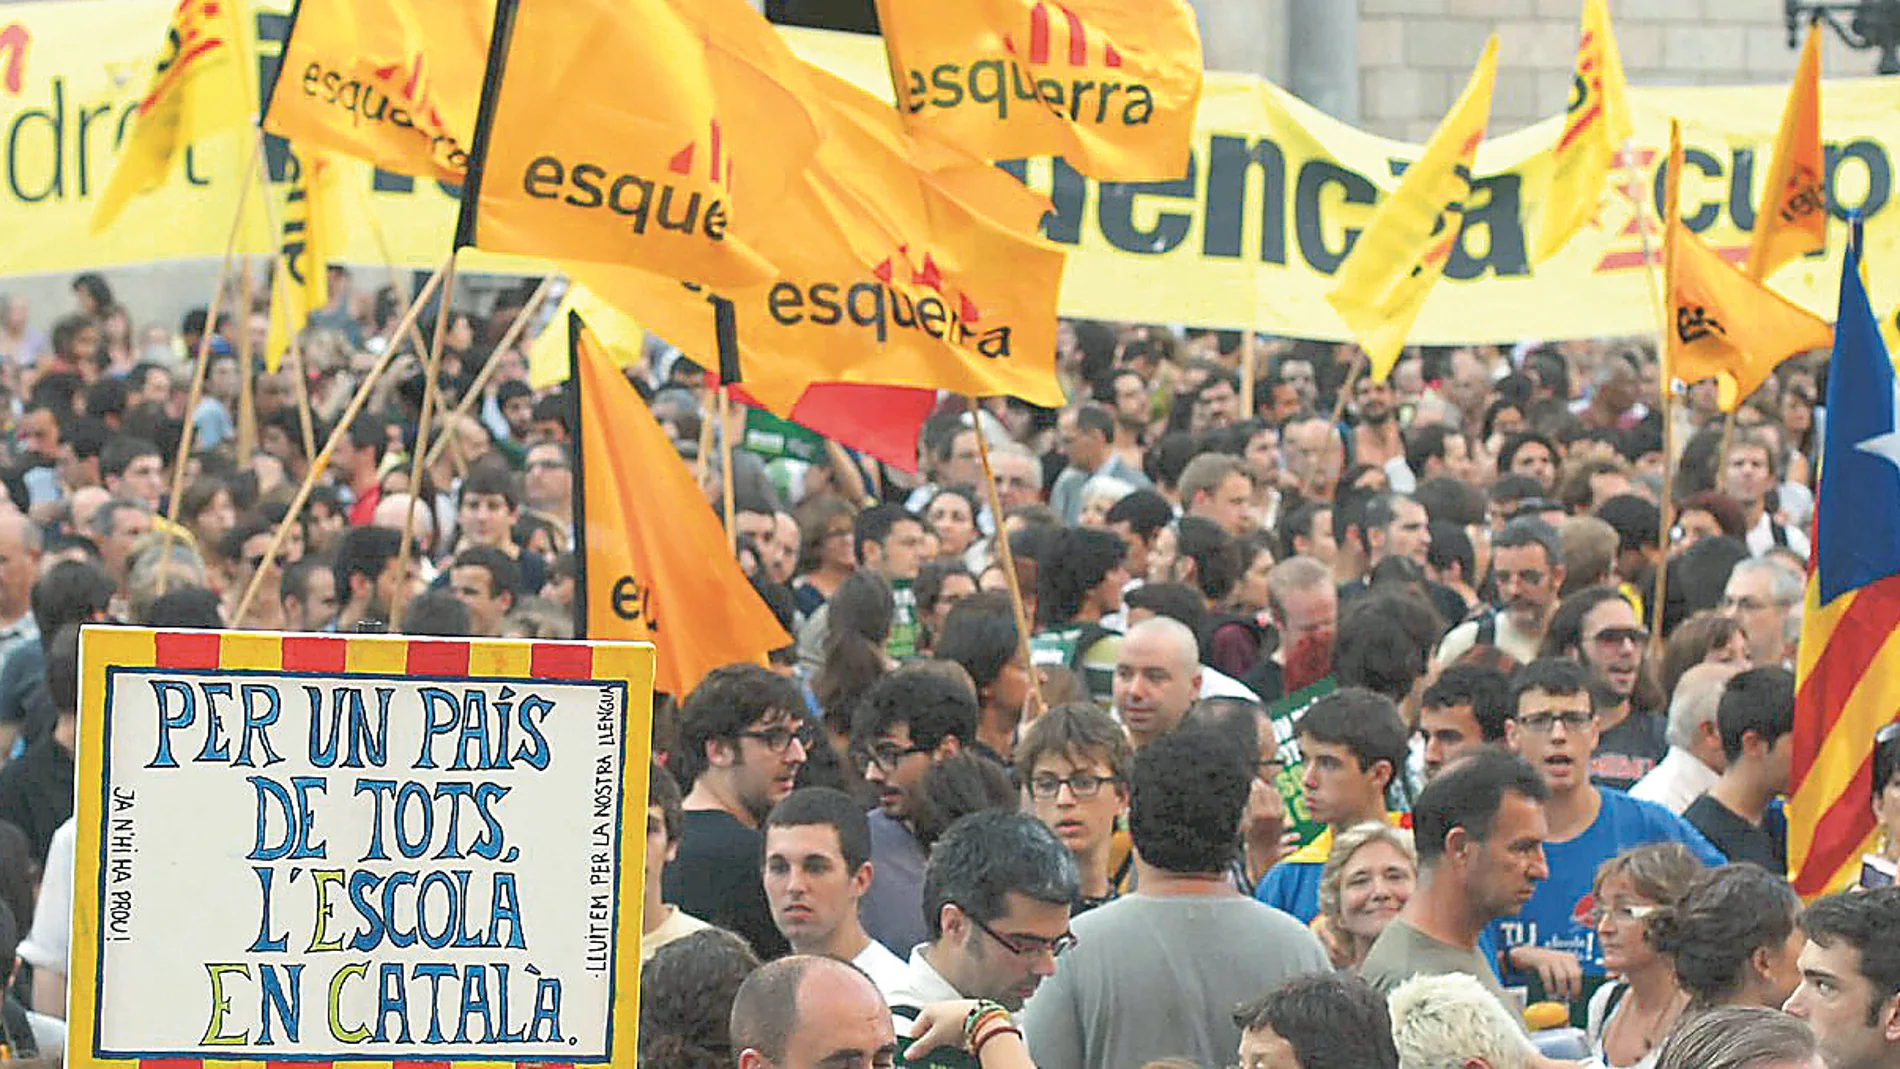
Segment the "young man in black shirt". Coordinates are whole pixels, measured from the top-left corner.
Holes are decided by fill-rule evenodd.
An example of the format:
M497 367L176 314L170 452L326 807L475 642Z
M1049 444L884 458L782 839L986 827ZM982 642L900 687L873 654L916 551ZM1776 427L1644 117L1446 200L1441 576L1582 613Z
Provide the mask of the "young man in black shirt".
M1731 861L1751 861L1779 875L1786 872L1786 819L1772 804L1787 789L1791 770L1795 679L1789 670L1774 665L1742 672L1728 682L1718 705L1717 724L1728 765L1714 787L1690 804L1683 816Z

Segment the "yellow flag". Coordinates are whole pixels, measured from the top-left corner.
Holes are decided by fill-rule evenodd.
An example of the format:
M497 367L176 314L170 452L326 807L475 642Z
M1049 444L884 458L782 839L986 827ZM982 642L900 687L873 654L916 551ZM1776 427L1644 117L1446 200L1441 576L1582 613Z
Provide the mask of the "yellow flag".
M880 24L889 54L898 106L911 128L988 159L1059 155L1083 173L1108 181L1172 180L1187 174L1195 118L1202 89L1202 52L1193 10L1185 0L877 0Z
M1463 92L1391 194L1380 205L1354 244L1327 298L1368 354L1373 380L1383 381L1396 363L1414 321L1442 272L1447 258L1460 239L1476 151L1486 134L1496 70L1497 40L1493 34Z
M1622 65L1604 0L1585 0L1579 45L1566 119L1553 151L1554 175L1544 204L1532 260L1540 263L1559 252L1574 234L1597 215L1611 167L1633 131Z
M1664 253L1670 329L1665 338L1664 371L1668 377L1691 383L1711 376L1721 378L1720 405L1729 412L1758 387L1781 361L1799 353L1831 345L1833 334L1828 325L1730 264L1692 232L1680 219L1679 192L1683 158L1679 123L1672 120L1665 212Z
M282 225L265 356L266 369L275 373L295 336L307 325L311 315L328 305L327 272L336 238L334 213L336 170L329 153L294 145L291 159L296 168L291 176Z
M755 248L759 228L782 208L781 193L804 169L817 147L818 129L804 102L813 96L803 65L746 0L649 0L632 19L623 0L569 0L522 5L513 22L505 71L493 87L494 111L475 210L473 244L490 251L631 266L710 285L745 286L770 281L773 266Z
M90 227L95 234L109 226L132 197L164 183L168 171L190 142L230 129L248 128L257 112L255 82L250 72L246 0L177 0L149 86L136 108L131 130L119 147L117 159L91 216Z
M738 348L741 380L765 407L786 416L810 382L843 382L937 388L977 395L1014 395L1044 406L1059 406L1063 396L1054 371L1056 304L1065 257L1057 247L1030 236L1048 202L997 168L971 160L950 170L924 171L914 165L910 139L889 106L842 80L815 69L809 72L828 132L814 165L788 190L758 246L783 272L766 286L710 294L650 273L569 262L568 273L709 368L719 366L721 329Z
M592 335L617 365L624 368L641 364L646 333L638 323L592 293L583 285L571 281L546 330L542 331L528 349L528 382L537 391L565 382L570 374L569 362L568 313L578 313L588 325Z
M657 650L655 686L661 690L682 696L715 667L739 661L763 662L767 653L791 641L726 549L727 537L691 472L635 390L574 313L562 330L569 334L580 400L579 465L583 488L577 518L584 541L585 604L588 639L652 640Z
M1788 261L1825 247L1827 219L1824 152L1821 138L1820 73L1820 30L1818 24L1811 25L1780 121L1770 168L1764 183L1745 270L1749 277L1763 280Z
M294 142L366 161L394 173L459 183L465 174L495 7L494 0L328 0L298 5L263 126Z

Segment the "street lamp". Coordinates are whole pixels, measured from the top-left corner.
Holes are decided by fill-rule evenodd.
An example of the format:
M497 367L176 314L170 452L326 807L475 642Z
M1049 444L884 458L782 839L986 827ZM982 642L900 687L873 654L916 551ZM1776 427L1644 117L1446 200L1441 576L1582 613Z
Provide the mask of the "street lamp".
M1855 49L1878 49L1881 53L1876 73L1883 75L1900 74L1900 0L1853 0L1849 2L1805 2L1801 0L1786 0L1786 23L1790 48L1798 48L1804 24L1817 21L1827 23L1846 44Z

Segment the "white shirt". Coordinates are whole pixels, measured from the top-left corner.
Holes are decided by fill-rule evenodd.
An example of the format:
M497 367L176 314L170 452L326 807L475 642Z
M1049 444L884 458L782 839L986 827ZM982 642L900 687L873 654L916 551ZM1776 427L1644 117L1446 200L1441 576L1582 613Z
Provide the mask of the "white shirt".
M18 945L17 955L35 968L68 975L70 928L72 914L72 887L77 825L70 818L56 830L51 839L31 929Z
M852 959L852 964L869 976L878 989L889 997L889 993L900 989L904 986L909 975L909 968L906 962L873 938L860 953Z
M1662 761L1634 784L1629 791L1631 797L1661 805L1680 816L1697 797L1714 787L1720 775L1687 750L1671 745Z
M888 1005L920 1008L934 1003L960 999L964 997L925 960L924 951L931 944L920 944L913 948L903 975L889 987L879 985L885 996Z
M1774 522L1770 514L1765 510L1746 534L1746 544L1750 554L1759 558L1775 546L1772 526ZM1810 543L1806 533L1794 526L1783 525L1782 529L1786 537L1787 547L1804 559L1809 555Z
M1233 698L1257 703L1261 700L1257 694L1238 680L1211 667L1203 665L1201 669L1202 677L1198 698Z

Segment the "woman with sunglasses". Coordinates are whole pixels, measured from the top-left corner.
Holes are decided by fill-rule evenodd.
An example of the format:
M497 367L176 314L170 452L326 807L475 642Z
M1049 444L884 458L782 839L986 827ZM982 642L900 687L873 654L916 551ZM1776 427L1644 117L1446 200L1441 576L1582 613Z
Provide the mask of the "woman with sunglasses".
M1586 1029L1593 1055L1604 1065L1616 1069L1647 1069L1654 1064L1658 1047L1689 1002L1678 984L1671 962L1648 940L1647 921L1660 907L1676 905L1703 867L1681 844L1661 843L1637 847L1617 855L1599 866L1592 889L1590 916L1607 969L1616 979L1598 989L1589 1002Z

